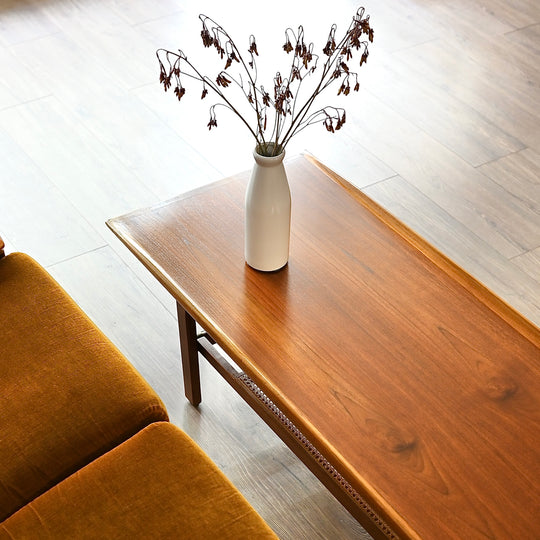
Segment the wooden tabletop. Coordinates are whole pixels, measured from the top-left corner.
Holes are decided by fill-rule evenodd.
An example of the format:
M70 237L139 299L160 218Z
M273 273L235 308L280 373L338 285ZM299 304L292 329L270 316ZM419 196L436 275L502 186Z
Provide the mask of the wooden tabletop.
M181 304L310 439L402 538L478 538L523 539L540 537L540 331L348 183L304 156L285 162L293 200L291 254L288 266L276 273L260 273L248 267L243 260L243 202L248 172L206 187L157 206L109 221L109 226Z

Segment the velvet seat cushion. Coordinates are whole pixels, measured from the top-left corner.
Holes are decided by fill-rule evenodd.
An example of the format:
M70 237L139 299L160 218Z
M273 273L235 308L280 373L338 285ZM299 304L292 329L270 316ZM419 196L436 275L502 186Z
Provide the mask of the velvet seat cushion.
M16 253L0 258L0 396L1 402L0 425L0 520L4 519L32 499L92 460L130 437L151 422L168 419L166 409L157 395L122 355L43 268L25 254Z
M268 526L244 498L195 443L182 431L169 423L159 422L146 428L121 445L74 474L20 510L0 525L0 536L14 540L21 539L111 538L120 539L142 538L216 540L260 540L277 538Z

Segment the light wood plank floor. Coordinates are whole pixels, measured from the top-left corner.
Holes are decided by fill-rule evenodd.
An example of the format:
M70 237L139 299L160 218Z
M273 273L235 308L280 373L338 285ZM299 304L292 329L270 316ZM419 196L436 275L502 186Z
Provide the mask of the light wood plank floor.
M0 0L0 230L9 251L24 250L43 263L163 397L173 419L207 451L282 538L367 538L366 534L213 371L203 365L203 404L195 410L183 397L174 302L107 230L105 220L250 167L252 142L233 117L221 111L218 130L207 132L208 110L195 98L178 104L158 86L155 48L183 48L196 59L200 53L198 11L211 15L246 43L250 32L258 37L261 64L277 70L283 57L280 48L285 26L305 25L307 38L322 47L331 22L343 28L357 7L349 0L326 2L277 0L265 11L256 3L209 0ZM316 126L298 136L287 153L309 151L396 214L536 324L540 325L540 12L539 0L378 0L366 5L376 34L368 64L361 69L362 90L339 104L346 106L348 122L335 136Z

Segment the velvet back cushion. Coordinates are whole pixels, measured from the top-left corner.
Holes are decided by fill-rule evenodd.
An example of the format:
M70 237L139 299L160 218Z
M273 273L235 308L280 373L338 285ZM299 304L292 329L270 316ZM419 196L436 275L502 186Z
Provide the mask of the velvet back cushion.
M0 259L0 497L0 521L32 499L98 456L125 440L151 422L168 419L166 410L161 400L124 357L48 274L26 254L14 253Z

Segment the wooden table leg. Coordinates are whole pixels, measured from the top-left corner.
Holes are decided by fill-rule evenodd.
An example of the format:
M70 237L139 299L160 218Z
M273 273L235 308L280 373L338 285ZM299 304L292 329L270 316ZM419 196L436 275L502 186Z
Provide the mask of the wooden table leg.
M182 365L183 371L185 395L192 405L197 406L201 401L200 379L198 358L196 324L194 320L177 301L177 307L180 341Z

